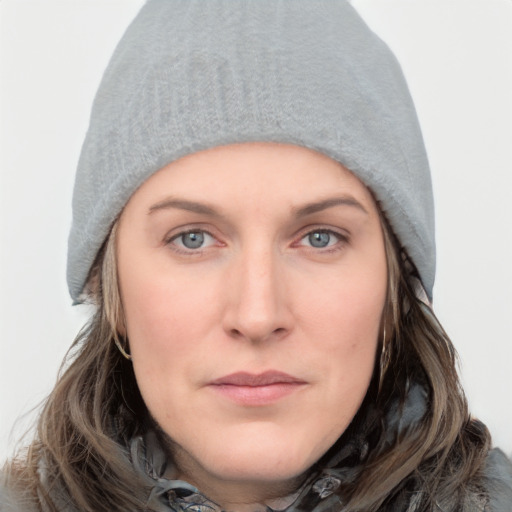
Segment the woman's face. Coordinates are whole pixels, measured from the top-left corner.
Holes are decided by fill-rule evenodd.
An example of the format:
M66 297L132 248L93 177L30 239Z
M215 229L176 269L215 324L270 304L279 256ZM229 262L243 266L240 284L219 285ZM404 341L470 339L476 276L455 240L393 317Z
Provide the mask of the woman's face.
M319 459L346 429L362 402L372 376L387 285L387 272L382 230L376 206L367 188L341 165L323 155L297 146L259 143L219 147L182 158L154 174L133 195L121 216L117 241L119 281L135 375L144 400L152 416L169 437L180 476L206 490L224 485L267 486L287 486Z

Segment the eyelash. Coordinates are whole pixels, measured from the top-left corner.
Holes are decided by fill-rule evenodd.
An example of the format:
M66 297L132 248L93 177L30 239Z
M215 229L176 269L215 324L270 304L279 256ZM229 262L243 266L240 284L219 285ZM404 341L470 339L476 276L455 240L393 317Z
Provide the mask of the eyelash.
M201 234L210 237L214 240L217 238L205 229L196 228L194 229L190 229L183 231L171 236L164 241L168 245L174 245L173 250L179 253L189 255L197 255L202 253L205 247L199 247L195 249L185 247L181 247L174 243L177 240L189 234Z
M334 236L337 240L334 244L323 247L316 247L312 245L304 246L316 253L331 253L342 249L350 241L349 236L333 229L323 228L316 228L303 232L297 242L293 243L292 246L301 246L301 242L308 237L314 234L326 234L330 236ZM210 237L214 240L217 240L215 236L205 229L196 228L185 230L171 236L165 240L165 245L173 245L173 250L179 253L187 255L201 255L206 247L200 246L196 248L179 247L175 242L175 241L189 234L200 234L204 236Z
M341 250L348 244L350 240L348 235L332 229L328 228L317 228L313 229L310 229L301 235L297 243L293 245L302 245L299 243L314 234L326 234L332 237L333 235L337 240L331 245L327 245L324 247L315 247L311 245L305 246L309 250L313 251L316 253L332 253Z

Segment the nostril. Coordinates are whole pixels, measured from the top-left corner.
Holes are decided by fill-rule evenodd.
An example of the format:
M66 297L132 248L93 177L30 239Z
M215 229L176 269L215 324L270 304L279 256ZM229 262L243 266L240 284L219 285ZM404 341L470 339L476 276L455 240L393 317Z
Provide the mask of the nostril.
M229 330L229 335L234 339L246 339L255 342L263 341L273 339L279 339L285 336L288 331L285 327L281 327L270 331L265 334L261 333L245 333L238 329L234 328Z
M234 328L230 330L229 333L233 338L239 338L243 337L242 333L237 329L234 329Z

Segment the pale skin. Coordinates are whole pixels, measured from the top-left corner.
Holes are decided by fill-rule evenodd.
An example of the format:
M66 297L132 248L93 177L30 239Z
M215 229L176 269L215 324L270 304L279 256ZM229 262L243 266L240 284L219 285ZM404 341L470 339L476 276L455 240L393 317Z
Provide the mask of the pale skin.
M338 439L355 415L365 395L373 373L387 288L387 271L382 229L377 207L368 189L340 164L319 153L295 146L269 143L250 143L219 147L184 157L154 174L133 195L120 217L117 244L118 272L129 347L140 392L152 416L170 440L169 447L176 465L177 477L190 482L225 509L253 512L272 500L290 494L303 480L308 470Z

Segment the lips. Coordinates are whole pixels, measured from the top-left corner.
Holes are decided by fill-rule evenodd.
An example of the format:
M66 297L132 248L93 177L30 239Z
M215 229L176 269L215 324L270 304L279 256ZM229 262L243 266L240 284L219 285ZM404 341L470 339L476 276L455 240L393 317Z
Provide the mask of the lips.
M259 374L253 374L245 372L239 372L224 376L212 381L209 385L212 390L222 396L240 405L249 406L258 406L267 405L276 402L306 385L307 383L303 380L283 372L270 370Z
M292 383L305 383L304 381L285 373L277 371L267 371L260 374L254 374L243 372L234 373L217 379L210 384L215 385L222 385L245 386L253 387L262 386L266 386L281 383L291 384Z

